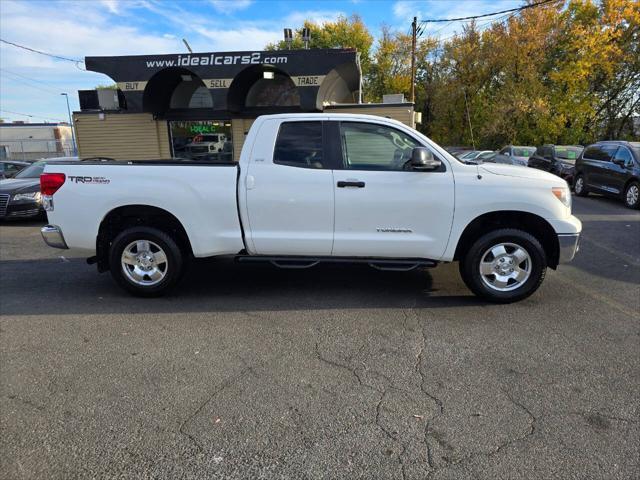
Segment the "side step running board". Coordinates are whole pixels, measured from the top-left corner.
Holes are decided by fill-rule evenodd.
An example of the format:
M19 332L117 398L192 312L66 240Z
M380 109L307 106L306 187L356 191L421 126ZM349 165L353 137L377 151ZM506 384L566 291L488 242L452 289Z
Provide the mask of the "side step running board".
M421 267L435 267L438 262L430 259L418 259L414 258L400 259L380 258L358 257L316 257L294 256L236 255L235 260L241 263L270 263L279 268L301 269L313 267L320 263L363 263L379 270L396 271L409 271Z

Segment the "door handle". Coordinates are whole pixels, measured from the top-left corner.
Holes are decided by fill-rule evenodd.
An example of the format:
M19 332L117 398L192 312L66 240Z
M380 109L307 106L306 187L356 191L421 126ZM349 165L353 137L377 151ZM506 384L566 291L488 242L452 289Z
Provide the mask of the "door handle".
M338 181L337 183L337 187L340 188L353 187L360 188L364 188L365 186L365 182L361 181Z

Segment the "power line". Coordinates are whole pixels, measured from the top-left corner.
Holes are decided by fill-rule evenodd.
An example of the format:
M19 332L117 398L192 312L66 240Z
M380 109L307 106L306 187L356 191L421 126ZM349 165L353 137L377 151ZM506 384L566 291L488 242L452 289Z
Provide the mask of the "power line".
M3 112L33 118L38 118L48 120L53 120L57 122L65 123L69 123L67 121L56 118L45 117L41 116L16 112L4 109L0 109L1 112Z
M57 59L72 62L77 64L84 62L81 60L75 59L52 54L35 49L22 45L5 40L0 37L0 42L22 49L35 53Z
M48 86L52 86L50 83L27 76L11 70L9 70L3 67L0 67L0 71L3 71L12 75L20 77L24 79L44 85Z
M4 72L6 79L19 83L24 86L30 87L45 92L49 94L57 95L60 93L49 89L28 83L23 83L26 81L31 82L35 82L37 81L24 76L7 70L0 67L0 71ZM14 77L21 77L19 78L12 78ZM6 75L10 75L7 78ZM42 81L37 83L43 83Z
M551 3L553 3L564 0L544 0L539 2L526 5L516 8L499 11L480 15L447 19L434 19L420 20L420 23L434 23L451 22L471 20L513 12L517 12Z

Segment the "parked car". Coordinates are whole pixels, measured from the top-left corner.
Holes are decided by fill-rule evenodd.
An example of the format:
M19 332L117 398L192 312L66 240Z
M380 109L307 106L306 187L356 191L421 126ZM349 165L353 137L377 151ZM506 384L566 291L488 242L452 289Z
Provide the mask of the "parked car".
M535 153L529 157L528 166L550 172L564 179L570 184L572 184L575 170L575 162L583 150L583 146L563 145L555 145L547 144L537 148Z
M0 160L0 179L12 178L14 176L19 172L26 167L30 165L30 162L11 160Z
M458 158L462 160L471 161L478 159L478 157L484 154L491 154L495 152L488 150L473 150L473 151L462 154L457 155Z
M536 147L530 146L521 146L507 145L498 152L499 154L511 157L513 160L512 164L524 166L528 166L528 158L536 152Z
M511 165L520 166L526 166L526 164L523 164L520 160L515 157L501 154L495 152L491 155L488 154L482 157L480 157L483 162L495 163Z
M52 247L84 249L101 272L109 270L117 283L132 294L151 296L165 293L180 279L187 257L234 256L238 262L267 262L282 268L310 267L320 262L352 262L369 264L379 269L405 270L458 260L462 278L474 293L494 302L513 302L531 295L542 283L546 270L574 257L582 224L571 213L571 193L565 181L545 172L498 164L468 165L452 156L421 133L395 120L366 115L296 114L259 116L250 128L238 164L191 162L79 162L46 166L41 179L43 199L51 224L42 229L43 240Z
M576 173L574 187L575 195L586 196L590 192L599 193L621 198L628 208L640 208L640 142L612 141L602 141L587 147L575 163Z
M0 180L0 219L9 219L43 217L45 213L42 205L40 189L40 176L47 164L55 164L77 160L77 157L56 157L58 158L43 159L30 164L25 162L27 166L19 172L12 178Z
M210 154L223 151L225 142L227 141L226 135L221 133L216 134L200 134L194 137L192 142L188 144L184 147L184 151L191 157L194 158L203 157Z

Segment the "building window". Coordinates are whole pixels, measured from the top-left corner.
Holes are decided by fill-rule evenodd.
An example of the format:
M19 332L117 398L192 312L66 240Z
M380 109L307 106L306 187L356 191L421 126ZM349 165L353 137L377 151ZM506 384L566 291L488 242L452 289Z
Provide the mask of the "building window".
M170 121L170 127L172 146L172 156L191 160L230 163L234 161L231 123L230 120L210 120L206 121Z

